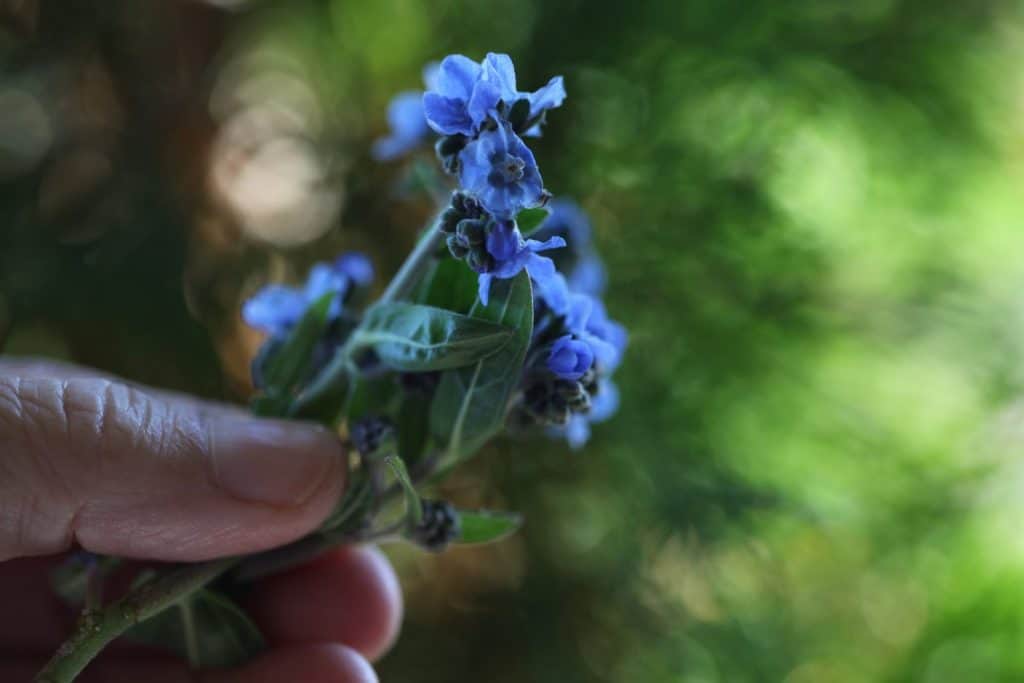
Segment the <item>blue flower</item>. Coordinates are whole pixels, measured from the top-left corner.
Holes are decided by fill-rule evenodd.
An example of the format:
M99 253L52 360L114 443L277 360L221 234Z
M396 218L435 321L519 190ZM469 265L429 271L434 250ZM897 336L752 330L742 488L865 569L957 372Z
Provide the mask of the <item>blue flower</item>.
M343 302L354 287L367 285L373 278L372 265L364 255L352 252L341 255L333 264L318 263L310 271L305 284L301 287L293 287L277 284L266 285L242 306L242 317L248 325L274 336L289 332L302 318L309 306L331 291L335 294L328 311L329 320L334 321L341 315Z
M602 422L608 419L617 412L619 405L619 394L616 385L609 379L601 379L598 390L592 397L590 411L585 414L573 414L566 425L548 427L548 433L555 438L565 438L573 450L577 450L583 447L589 439L591 434L591 424Z
M522 209L541 205L546 198L541 177L533 154L506 122L492 130L483 132L459 153L460 164L459 177L461 186L476 197L484 208L496 218L511 218Z
M481 65L462 55L450 55L442 61L433 87L424 94L422 100L425 116L429 126L442 135L461 134L471 136L499 101L499 95L492 84L484 83L481 78L483 71ZM469 109L473 102L473 114Z
M442 61L435 81L423 96L423 107L428 125L442 135L460 134L473 137L489 117L497 120L501 117L498 106L503 101L509 108L520 99L526 99L530 105L529 121L539 118L544 111L561 105L566 95L561 76L553 78L542 88L532 93L517 91L514 68L510 57L505 54L489 53L480 64L462 55L450 55ZM539 120L527 134L539 135Z
M389 104L387 116L391 131L389 135L374 142L371 152L374 158L381 161L388 161L397 158L420 145L430 132L424 115L422 91L407 91L399 94Z
M575 202L565 199L554 199L547 205L551 212L533 236L538 239L543 239L553 236L563 236L570 247L553 256L557 268L564 273L572 291L597 296L601 295L605 289L607 280L605 267L592 242L592 230L588 217Z
M559 378L569 380L579 380L591 368L594 362L594 354L589 344L570 335L564 335L556 340L546 361L547 368Z
M519 100L524 99L529 103L528 121L536 121L525 134L532 137L539 137L541 123L538 119L547 110L561 106L566 97L563 78L559 76L554 77L543 87L532 93L517 90L514 66L509 56L505 54L489 53L482 64L482 81L494 85L487 99L488 103L495 93L498 99L510 107Z
M426 121L423 105L423 91L405 91L394 97L388 107L387 117L391 131L389 135L374 142L371 152L374 158L380 161L393 160L420 145L431 131ZM436 85L439 71L439 63L431 62L424 68L423 79L427 88L431 89Z
M492 226L486 241L486 248L492 262L473 268L479 273L478 288L479 298L484 305L488 304L491 281L496 278L505 279L512 278L525 268L532 280L539 296L551 301L551 308L564 311L568 306L569 294L563 277L559 274L550 258L539 256L539 252L566 246L564 239L557 236L543 242L524 239L513 221L499 221Z
M603 302L598 298L585 294L571 293L566 318L566 326L570 332L591 346L601 374L610 374L618 367L628 342L628 334L623 326L609 318Z
M347 252L342 254L335 260L334 265L335 271L346 277L357 286L366 287L374 280L374 269L371 261L366 255L359 252Z

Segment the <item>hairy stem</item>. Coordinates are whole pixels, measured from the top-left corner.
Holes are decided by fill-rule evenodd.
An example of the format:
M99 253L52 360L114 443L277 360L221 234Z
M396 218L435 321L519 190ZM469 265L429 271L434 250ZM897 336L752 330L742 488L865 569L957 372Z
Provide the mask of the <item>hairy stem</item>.
M55 654L35 679L36 683L69 683L111 642L133 626L176 604L226 571L237 562L237 557L181 567L156 578L102 609L87 611L82 614L71 637L60 646Z

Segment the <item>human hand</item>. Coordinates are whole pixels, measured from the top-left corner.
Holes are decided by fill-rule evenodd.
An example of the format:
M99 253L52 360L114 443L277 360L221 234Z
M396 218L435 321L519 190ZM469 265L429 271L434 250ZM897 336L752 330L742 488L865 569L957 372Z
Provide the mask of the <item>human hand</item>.
M71 547L140 560L197 561L264 550L298 538L317 527L338 500L344 485L344 452L337 438L323 429L298 423L258 420L237 409L132 385L92 371L59 364L0 358L0 601L6 618L0 621L0 681L29 681L69 631L75 615L51 591L48 572ZM287 573L257 583L246 606L269 642L269 651L253 662L233 671L192 673L184 662L123 647L102 656L83 673L82 681L169 683L256 683L286 681L353 683L377 680L368 662L382 654L396 637L401 611L401 593L393 571L380 553L368 548L344 548Z

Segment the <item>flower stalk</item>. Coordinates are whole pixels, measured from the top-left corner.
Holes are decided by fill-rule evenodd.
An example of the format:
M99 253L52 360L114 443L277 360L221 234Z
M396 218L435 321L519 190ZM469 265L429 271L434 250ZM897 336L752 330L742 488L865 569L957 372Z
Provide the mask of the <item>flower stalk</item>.
M138 588L125 597L102 608L84 610L71 637L61 645L53 657L35 679L35 683L71 683L91 661L111 642L137 624L176 604L195 591L205 586L236 564L238 558L226 558L219 560L184 566L154 579Z

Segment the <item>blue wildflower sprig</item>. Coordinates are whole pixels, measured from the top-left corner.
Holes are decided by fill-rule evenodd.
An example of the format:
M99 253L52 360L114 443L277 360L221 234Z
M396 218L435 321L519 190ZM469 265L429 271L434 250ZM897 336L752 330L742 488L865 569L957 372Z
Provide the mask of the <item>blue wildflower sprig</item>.
M564 312L568 303L568 291L564 277L559 274L550 258L539 253L565 246L565 239L557 235L543 241L524 238L515 220L521 211L546 205L551 196L544 187L536 159L520 135L539 135L547 111L561 105L566 96L562 78L557 75L536 92L518 91L513 63L507 55L489 53L480 64L460 55L449 56L441 62L434 87L423 95L423 106L428 126L445 136L437 145L438 156L444 168L458 177L460 189L440 222L453 257L464 259L478 275L480 301L487 304L493 279L510 279L525 269L536 287L555 308Z
M532 92L519 91L510 57L492 53L479 63L458 54L425 72L426 93L402 93L389 107L390 135L373 145L379 159L393 159L425 141L433 131L440 135L434 150L457 187L435 225L426 231L376 301L363 306L374 271L367 257L352 252L312 267L303 285L268 284L242 306L242 319L267 337L253 365L253 413L267 417L315 421L337 432L350 448L344 497L316 530L286 546L177 569L160 570L121 601L86 609L81 627L58 651L41 678L67 683L112 639L126 632L144 640L159 632L159 644L187 654L198 669L240 663L262 651L262 638L240 609L208 586L226 587L278 572L341 544L404 540L432 552L456 544L493 542L516 530L521 521L515 514L460 510L445 501L422 498L418 489L474 453L506 427L524 426L542 430L578 448L589 438L590 426L615 412L619 396L612 378L628 343L624 327L609 318L601 299L607 276L590 238L589 220L572 202L550 200L534 155L523 139L539 135L548 111L561 105L566 96L561 76ZM72 565L69 586L88 584L90 567ZM162 622L140 632L138 623L153 616ZM443 255L442 245L469 269ZM204 643L198 658L194 643Z
M346 304L371 284L374 278L374 269L368 257L358 252L346 252L330 263L317 263L311 269L304 284L300 287L277 284L266 285L242 305L242 317L247 325L267 334L268 338L252 364L252 377L254 386L260 389L265 387L265 369L285 340L316 302L329 295L330 299L326 313L325 332L315 345L309 365L309 372L315 374L325 366L356 325L357 318L346 311Z

